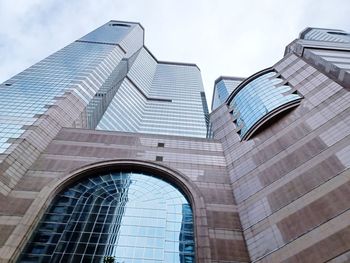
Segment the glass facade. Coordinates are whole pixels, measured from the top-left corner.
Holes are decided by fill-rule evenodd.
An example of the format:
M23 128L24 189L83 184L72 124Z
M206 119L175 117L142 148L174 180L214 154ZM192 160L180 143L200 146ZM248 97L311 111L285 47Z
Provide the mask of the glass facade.
M53 105L67 92L75 94L87 107L77 114L72 116L81 116L81 120L76 120L79 127L117 131L136 132L201 137L205 138L207 133L206 112L202 112L206 102L202 97L203 87L199 69L192 65L182 65L174 63L159 63L143 45L143 29L138 23L111 21L8 80L0 85L0 105L2 109L0 113L0 154L5 153L14 140L22 136L28 127L34 124Z
M97 126L97 129L104 130L126 131L156 134L199 137L206 138L208 126L207 119L207 108L200 71L197 67L193 65L173 63L166 63L158 62L146 48L142 48L135 56L127 74L118 91Z
M96 64L88 63L88 68L84 68L84 60L89 61L95 58L105 59L105 55L120 46L126 53L119 56L119 62L111 64L107 60L104 65L109 69L97 72L93 77L99 81L97 85L92 81L81 84L79 88L74 90L88 106L83 115L87 119L82 121L87 124L87 128L116 131L137 132L183 136L206 137L208 126L208 112L200 72L196 65L162 62L157 61L154 57L143 45L143 33L139 24L111 21L90 33L58 52L64 56L62 63L54 54L44 61L52 61L55 65L43 64L42 69L48 73L42 86L52 88L54 93L50 98L60 97L68 89L60 89L50 83L54 77L51 71L55 72L60 69L60 63L65 66L64 70L72 79L66 79L65 75L56 76L61 85L75 84L84 80L84 76L88 76L90 72L96 71ZM17 138L17 133L21 134L21 126L34 123L26 121L17 126L11 123L6 123L0 127L4 129L4 135L1 139L0 146L6 150L9 144L7 142L9 138ZM40 78L41 71L27 72L28 77L21 80L29 84L28 78ZM4 94L15 87L14 82L10 80L2 85ZM50 103L46 102L32 115L44 113ZM72 46L80 46L82 50L77 50L74 54L67 50ZM81 71L73 67L81 62ZM35 104L36 110L40 106L37 100ZM8 137L9 132L13 133L13 137ZM41 62L32 67L39 67ZM98 50L105 50L105 54ZM4 95L3 100L9 96ZM21 77L21 73L15 77ZM25 95L29 95L26 89Z
M104 59L115 51L115 46L109 45L102 45L79 42L74 42L66 47L43 60L22 72L0 85L0 154L5 152L11 144L7 140L19 138L26 130L22 127L31 125L43 114L47 111L48 107L54 104L57 97L61 96L68 91L75 92L83 101L89 101L94 94L94 87L84 86L77 88L74 84L84 80L93 70L98 68ZM94 85L98 86L97 82L102 82L105 78L105 74L100 74ZM100 70L104 70L108 74L108 69L102 66Z
M195 262L195 250L192 208L182 193L175 187L161 179L148 174L128 172L112 172L84 179L65 189L57 195L43 217L31 240L28 244L18 262L103 262L109 257L113 257L116 262L170 262Z
M110 21L109 23L105 24L93 31L81 38L80 37L80 41L97 42L95 43L113 44L120 43L125 37L136 25L137 24L130 23L126 23L114 21Z
M283 85L283 79L277 77L277 73L273 71L269 71L261 74L250 81L248 80L238 91L234 91L233 98L230 99L229 104L233 111L233 117L238 129L237 129L242 139L248 139L260 124L276 113L288 108L301 100L302 97L298 93L293 94L291 86Z
M105 112L110 103L114 97L120 86L127 72L127 60L123 59L119 64L112 72L108 78L101 87L93 98L89 103L86 109L87 115L87 128L95 129L102 116Z
M124 63L123 59L127 54L141 48L143 44L143 29L135 23L119 23L111 21L39 62L8 80L0 85L0 105L1 109L0 116L0 154L7 153L14 140L21 137L29 126L33 125L43 114L47 114L49 108L57 103L67 93L71 93L86 105L91 102L90 106L84 110L88 113L80 116L86 116L87 120L75 120L82 123L87 123L89 128L96 124L106 107L105 102L109 103L110 99L101 101L101 95L110 95L116 90L115 85L121 70L120 65Z
M308 28L301 33L301 39L317 41L333 42L344 43L349 43L350 41L350 34L342 30L327 29L321 28Z
M220 77L215 81L213 97L212 101L211 110L213 111L220 106L225 103L226 100L233 91L244 79L242 78L222 77Z

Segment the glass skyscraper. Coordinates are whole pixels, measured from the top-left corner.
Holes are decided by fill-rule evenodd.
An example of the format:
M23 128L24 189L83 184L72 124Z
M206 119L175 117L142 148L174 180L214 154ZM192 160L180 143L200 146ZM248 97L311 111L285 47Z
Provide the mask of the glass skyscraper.
M23 169L5 171L3 181L4 187L0 189L1 193L7 193L40 153L57 134L62 127L73 127L103 130L186 136L205 138L208 132L208 110L199 69L195 64L175 63L157 60L144 45L144 28L138 23L111 21L102 26L6 81L0 85L0 105L3 109L0 113L0 154L4 155L5 162L13 163L10 156L20 156L13 161Z
M215 80L214 89L212 100L211 109L213 111L220 106L225 103L226 100L233 91L244 79L245 78L236 77L232 77L222 76Z
M0 114L0 153L10 152L14 140L25 136L26 128L38 122L45 115L51 116L50 108L62 108L65 112L64 99L70 96L71 108L67 113L72 118L66 123L60 123L59 126L68 126L118 131L141 132L199 137L205 138L207 133L207 124L206 120L208 113L206 103L202 98L204 92L199 68L193 64L174 63L158 61L143 44L144 30L140 24L111 21L1 84L0 95L0 104L3 109Z
M117 85L119 85L118 90L97 125L97 129L106 130L138 132L199 137L205 138L207 134L207 128L206 117L208 113L206 109L206 101L201 99L202 94L204 94L200 71L196 65L166 62L157 61L147 48L143 47L127 61L125 65L128 69L124 71L126 75Z
M70 127L112 131L130 132L206 138L208 127L208 110L199 68L194 64L158 61L144 45L144 29L139 23L110 21L0 85L0 105L2 109L0 116L0 153L3 158L19 164L15 175L9 168L0 178L3 184L2 193L6 195L36 158L63 127ZM143 175L136 169L128 173L121 171L115 173L97 174L70 186L58 194L40 224L21 258L21 262L102 262L109 257L126 262L194 262L194 242L192 209L185 196L169 183L153 177L153 173Z

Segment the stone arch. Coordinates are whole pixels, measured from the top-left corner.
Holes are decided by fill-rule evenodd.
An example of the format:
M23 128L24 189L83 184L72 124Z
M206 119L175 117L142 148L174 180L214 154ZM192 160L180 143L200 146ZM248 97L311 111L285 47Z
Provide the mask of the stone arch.
M198 187L186 176L179 172L164 165L153 162L129 159L113 159L115 160L110 160L92 163L85 165L74 170L44 187L34 202L34 207L37 208L37 213L32 223L30 228L28 228L27 235L22 240L21 250L23 249L40 220L42 216L57 194L65 188L73 184L84 177L88 177L100 172L126 171L143 172L150 173L177 187L184 195L191 204L193 213L194 227L196 259L199 260L204 254L207 259L210 254L207 221L202 219L205 217L205 202ZM20 251L18 249L15 259L19 256Z

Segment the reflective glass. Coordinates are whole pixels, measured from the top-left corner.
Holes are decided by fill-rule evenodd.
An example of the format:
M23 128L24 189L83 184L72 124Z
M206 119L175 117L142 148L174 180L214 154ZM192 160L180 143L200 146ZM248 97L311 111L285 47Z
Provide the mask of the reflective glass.
M116 262L195 262L195 251L192 208L184 196L177 188L162 180L147 174L115 172L87 178L69 187L58 194L47 211L24 251L19 262L102 262L108 256L114 257Z
M103 45L74 42L27 69L0 85L0 154L5 152L11 145L10 139L15 139L20 137L25 131L24 126L33 125L38 118L47 111L48 108L56 103L58 97L62 96L65 92L74 90L84 101L89 101L94 94L93 87L97 90L98 85L92 83L88 85L83 84L79 89L76 84L87 78L87 75L92 73L94 69L106 67L101 65L103 61L115 51L115 47L111 45ZM101 79L101 83L105 80Z
M350 34L344 31L340 30L334 30L318 28L313 28L307 32L304 36L304 39L309 40L324 41L329 42L348 43L350 42Z
M282 85L283 80L276 77L278 73L271 71L273 72L268 72L262 75L248 83L235 95L230 104L233 109L233 115L236 120L237 127L240 127L240 135L242 139L248 136L253 131L257 124L261 122L262 119L266 120L270 113L272 113L277 109L285 105L288 105L292 102L300 101L302 97L298 94L291 93L291 88L287 85Z
M214 87L213 101L212 104L212 111L213 111L217 108L224 103L229 96L234 90L242 81L244 79L240 80L236 80L230 79L229 78L225 79L223 77L223 79L216 83Z
M128 23L118 23L112 21L108 23L103 25L95 30L86 35L79 40L83 41L87 41L112 44L119 43L131 30L135 25L136 24Z
M207 107L205 98L203 98L203 87L200 72L197 67L185 65L158 63L146 48L142 48L136 55L127 74L127 78L123 80L116 94L109 105L97 126L98 130L105 130L135 132L182 136L188 136L205 138L207 134L206 112L202 109Z

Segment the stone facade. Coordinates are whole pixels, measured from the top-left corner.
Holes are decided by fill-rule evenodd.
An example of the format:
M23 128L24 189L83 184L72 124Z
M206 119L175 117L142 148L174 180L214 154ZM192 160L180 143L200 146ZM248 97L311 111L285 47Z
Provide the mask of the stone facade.
M242 141L237 133L229 108L225 104L211 114L211 118L215 138L221 141L227 164L227 170L235 199L251 261L256 262L325 262L331 260L335 262L345 262L349 260L350 237L349 233L350 199L350 117L350 95L347 90L295 55L291 53L275 65L274 69L304 96L301 105L280 117L278 116L263 127L249 141Z
M226 168L226 162L220 141L182 137L99 131L66 128L61 131L17 184L7 197L3 197L0 201L0 229L3 230L0 241L1 248L0 255L2 262L12 261L16 258L27 241L40 218L55 194L71 181L80 176L86 176L95 169L103 170L107 167L119 168L126 165L141 170L148 169L162 177L166 177L182 188L192 202L195 220L196 248L198 262L248 262L249 258L242 233L241 225L230 184L230 180ZM163 162L155 161L157 157L163 157ZM159 147L157 143L164 143L164 147Z

